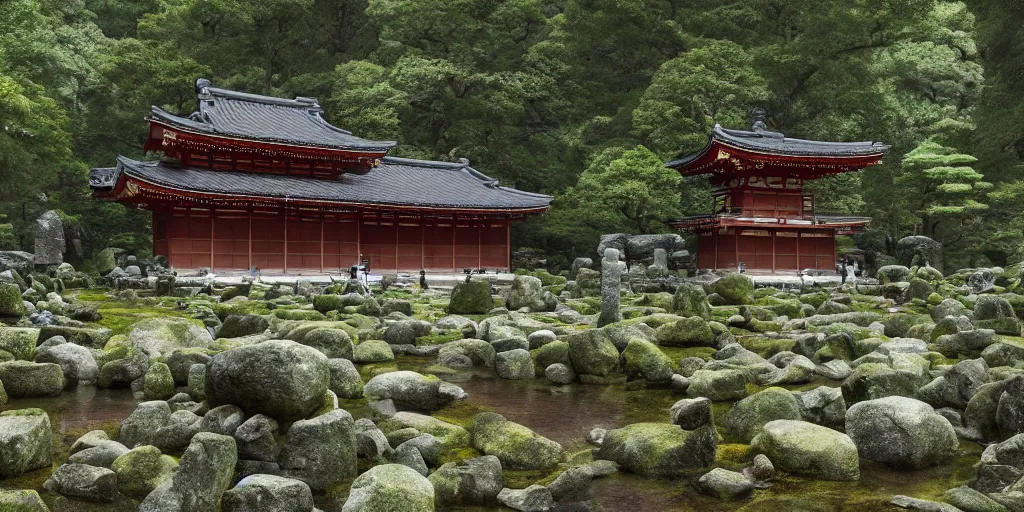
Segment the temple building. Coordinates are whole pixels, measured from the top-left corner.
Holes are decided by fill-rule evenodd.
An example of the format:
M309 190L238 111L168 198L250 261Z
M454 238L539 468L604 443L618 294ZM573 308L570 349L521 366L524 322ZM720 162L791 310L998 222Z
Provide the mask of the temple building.
M552 197L501 187L497 181L475 170L464 159L454 163L387 157L396 142L364 140L328 123L314 98L283 99L214 88L207 79L196 80L198 111L182 118L153 106L145 150L163 153L160 161L139 161L119 156L115 167L92 169L89 181L94 197L152 211L153 255L166 255L172 268L183 270L210 268L213 272L244 271L256 266L262 273L326 273L343 271L367 259L374 271L459 271L470 269L502 270L510 268L510 222L547 210Z
M682 218L672 223L677 229L693 232L698 236L698 269L743 269L761 273L784 273L810 269L834 269L837 262L835 240L837 235L848 235L862 230L871 219L863 217L824 215L816 213L813 195L804 191L805 183L823 176L854 171L879 163L889 146L876 142L837 143L793 139L767 129L764 122L764 111L758 108L751 131L725 129L716 125L702 151L665 164L686 176L709 174L713 192L713 213Z

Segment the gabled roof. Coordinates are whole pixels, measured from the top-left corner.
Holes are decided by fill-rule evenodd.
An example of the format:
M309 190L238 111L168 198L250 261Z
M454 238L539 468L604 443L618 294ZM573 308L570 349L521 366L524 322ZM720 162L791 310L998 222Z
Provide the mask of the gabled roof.
M798 139L785 137L782 133L767 130L762 122L755 122L752 131L726 129L716 124L709 137L708 144L699 152L666 163L666 167L679 168L698 160L709 152L717 143L753 152L779 156L799 158L810 160L815 159L871 157L881 157L891 146L878 142L829 142Z
M208 80L200 79L195 82L199 109L186 118L174 115L155 106L151 110L150 120L169 124L187 130L214 135L288 144L306 145L326 148L385 152L397 144L393 141L375 141L363 139L330 124L320 115L324 112L315 98L300 97L288 99L252 94L213 87Z
M170 190L220 196L323 202L354 205L500 211L544 211L553 197L500 186L498 182L470 167L468 161L452 163L385 157L379 167L364 175L344 174L336 180L326 180L310 177L214 170L195 167L177 167L159 162L145 162L119 157L117 168L92 169L89 183L97 193L102 194L116 189L120 180L129 177Z

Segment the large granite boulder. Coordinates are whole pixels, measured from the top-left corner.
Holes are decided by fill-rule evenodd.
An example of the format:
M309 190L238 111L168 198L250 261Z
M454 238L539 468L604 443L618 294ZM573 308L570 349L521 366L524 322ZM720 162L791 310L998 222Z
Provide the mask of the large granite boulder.
M30 397L56 396L60 394L66 383L63 370L60 365L52 363L38 363L26 361L9 361L0 364L0 381L11 398Z
M672 360L655 345L649 341L638 338L630 340L622 353L622 359L624 363L624 370L627 376L634 379L640 379L650 382L666 382L671 380L673 373Z
M448 308L448 314L456 315L467 314L485 314L494 308L494 302L491 295L491 287L489 281L481 280L472 280L468 282L460 282L454 286Z
M283 421L291 421L307 417L321 406L330 382L330 372L326 357L319 351L292 341L274 340L252 345L238 347L217 354L210 363L206 377L206 395L210 405L233 404L242 408L247 415L264 414Z
M894 396L856 403L846 413L846 432L854 442L861 456L866 459L905 469L920 469L949 462L957 455L959 444L955 431L947 419L936 413L930 405L912 398Z
M393 400L395 405L402 408L428 412L436 410L464 397L465 393L457 386L442 381L434 376L428 376L410 371L398 371L380 374L370 379L363 387L363 394L370 400Z
M313 495L308 485L298 480L264 474L256 474L241 479L235 487L225 492L222 499L222 512L247 512L251 511L270 512L311 512L313 508Z
M676 347L716 347L716 338L707 321L696 316L679 319L674 322L665 324L658 327L655 332L656 339L660 345Z
M237 338L262 333L269 327L269 322L265 317L256 315L236 315L232 314L227 316L217 330L216 335L217 339L224 338Z
M32 360L37 348L36 346L40 330L35 328L17 327L0 327L0 350L7 352L16 359L25 360ZM53 345L63 341L62 337L61 339L54 340Z
M355 423L351 415L345 410L335 409L325 414L306 420L295 421L287 433L287 438L281 450L277 460L284 476L300 480L308 484L313 491L324 492L332 485L349 480L357 474L356 433Z
M474 422L470 430L473 447L485 454L496 456L501 462L503 468L528 470L553 468L562 460L564 453L561 445L535 433L525 426L509 421L498 413L479 413L472 418Z
M90 349L76 344L64 342L64 343L55 342L49 346L45 343L38 348L35 358L36 363L54 363L60 366L67 381L93 381L97 379L99 374L99 368L94 356Z
M621 428L608 431L605 435L595 458L614 461L625 471L647 476L677 476L689 470L711 467L714 462L717 449L716 434L713 427L709 425L692 430L685 430L676 425L657 423L636 423Z
M346 359L328 359L328 366L331 374L329 389L342 399L356 399L362 397L364 385L362 378L353 363Z
M34 260L34 265L58 265L64 262L63 257L67 247L65 240L63 223L60 214L53 209L42 214L36 221Z
M173 317L150 317L135 324L128 335L128 341L137 352L152 358L157 358L170 353L177 349L192 348L207 348L212 344L213 339L209 332L202 326L188 319Z
M535 377L535 367L530 352L524 349L515 349L498 353L495 359L495 371L499 378L510 380L518 380L531 379Z
M343 507L342 512L390 512L394 511L413 512L433 512L435 508L435 494L433 486L427 478L407 466L396 464L385 464L374 467L361 475L353 481L348 499Z
M548 307L548 301L545 301L541 280L537 277L521 275L517 275L514 279L512 286L506 298L506 306L511 312L523 308L528 308L530 311L539 312L549 311L554 309Z
M99 467L110 468L113 462L119 457L130 451L125 446L118 442L107 440L99 443L95 446L90 447L72 454L67 460L68 463L83 464Z
M859 459L856 445L847 435L825 427L802 421L784 420L775 420L764 425L761 432L752 440L751 447L755 452L766 455L777 469L822 480L852 481L860 479Z
M229 488L233 478L237 457L235 442L233 438L217 434L202 432L194 436L189 446L182 455L178 472L151 492L140 505L139 512L162 512L170 510L182 510L215 512L219 510L223 493Z
M901 263L908 266L915 265L924 265L926 262L933 263L937 262L941 253L942 245L938 242L928 237L919 235L902 237L896 244L896 251ZM915 257L918 259L915 263Z
M0 414L0 478L12 478L38 468L49 467L52 462L52 436L50 420L46 412L40 409L31 408L7 411Z
M672 312L684 317L699 317L704 320L711 320L711 307L708 301L706 292L701 286L691 283L684 283L679 285L674 295L672 305Z
M747 395L748 374L745 370L735 369L727 369L715 370L701 369L694 372L690 379L690 383L686 390L688 397L705 397L715 401L725 401L741 399Z
M0 490L0 510L15 512L51 512L36 490Z
M158 443L157 432L163 427L170 424L172 412L167 402L159 400L140 403L135 409L121 424L119 435L119 441L124 445L129 448L145 445L154 445Z

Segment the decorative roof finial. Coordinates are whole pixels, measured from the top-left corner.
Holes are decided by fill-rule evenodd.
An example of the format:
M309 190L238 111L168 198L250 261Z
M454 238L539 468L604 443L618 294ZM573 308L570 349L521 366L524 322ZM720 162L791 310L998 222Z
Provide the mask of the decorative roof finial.
M763 107L756 107L751 110L749 114L751 118L753 132L767 131L766 121L768 111Z
M207 88L213 85L210 80L201 77L196 79L195 84L195 90L197 94L203 94Z

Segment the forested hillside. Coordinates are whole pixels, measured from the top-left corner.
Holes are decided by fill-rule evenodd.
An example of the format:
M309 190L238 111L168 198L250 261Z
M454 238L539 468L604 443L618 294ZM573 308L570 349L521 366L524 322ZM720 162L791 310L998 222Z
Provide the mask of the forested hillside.
M514 245L540 247L557 260L592 251L601 232L664 232L668 219L709 209L705 183L662 168L662 161L701 148L713 124L746 129L751 107L767 107L769 128L794 137L842 141L881 140L893 146L883 165L817 183L820 210L871 215L875 220L857 242L862 248L884 251L905 234L927 234L947 245L947 264L1006 263L1024 258L1024 180L1019 167L1024 150L1024 4L1005 0L606 0L8 0L0 3L0 208L0 249L31 248L34 218L42 211L58 208L81 227L87 252L113 245L144 251L149 248L148 214L88 198L87 169L112 164L116 155L141 156L150 104L184 115L194 110L193 81L202 75L222 87L264 94L319 97L331 122L366 138L400 140L394 155L447 160L468 157L475 167L515 187L557 196L550 214L517 227Z

